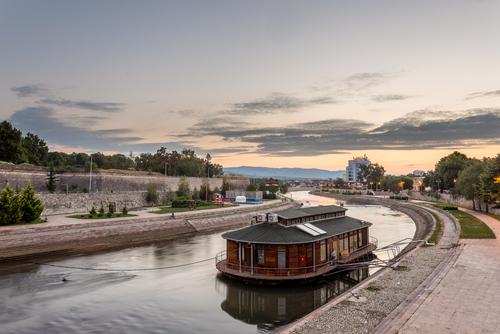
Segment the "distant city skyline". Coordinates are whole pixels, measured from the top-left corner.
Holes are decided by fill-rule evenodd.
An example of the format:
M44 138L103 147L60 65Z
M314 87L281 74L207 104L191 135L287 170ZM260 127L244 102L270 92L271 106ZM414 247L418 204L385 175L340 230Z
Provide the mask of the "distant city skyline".
M47 140L50 149L65 151L141 153L165 146L170 150L195 149L200 155L210 151L216 162L228 166L298 167L343 170L350 158L366 154L371 161L381 164L392 174L431 169L439 158L455 150L477 158L496 155L500 150L500 46L496 41L500 33L499 1L314 1L147 1L22 1L0 0L0 100L0 120L8 120L25 133L32 132Z

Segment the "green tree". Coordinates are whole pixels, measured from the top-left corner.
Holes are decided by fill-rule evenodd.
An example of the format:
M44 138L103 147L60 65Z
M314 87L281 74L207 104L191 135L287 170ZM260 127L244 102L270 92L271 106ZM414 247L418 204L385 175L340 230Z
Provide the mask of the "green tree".
M489 158L485 159L485 164L483 172L480 175L480 188L481 196L483 200L486 204L486 211L488 211L488 204L494 203L498 206L500 203L500 153L494 158Z
M221 187L221 192L224 197L226 193L226 191L231 190L231 186L226 176L224 176L223 179Z
M8 162L17 163L21 162L23 157L22 144L22 133L11 125L8 121L4 121L0 123L0 161L4 161Z
M46 142L37 136L29 132L22 140L22 148L25 161L31 164L38 165L44 165L47 163L48 155L48 148Z
M21 221L25 223L29 223L35 221L39 219L44 207L42 203L35 193L30 182L18 195L19 210L21 211Z
M246 191L257 191L257 187L256 185L251 183L252 184L250 184L246 187Z
M338 177L340 178L336 178L333 182L336 188L340 189L348 187L347 186L347 185L346 181L342 178Z
M455 185L455 190L454 192L463 196L467 199L472 201L474 211L476 208L476 201L480 196L480 187L481 183L480 176L483 172L485 167L485 163L481 161L477 160L473 160L469 165L459 172L457 181Z
M200 187L200 196L203 200L208 201L209 201L211 194L212 194L208 180L207 178L203 179L202 184Z
M183 176L184 177L181 177L178 185L177 194L179 196L188 197L186 198L191 198L191 192L189 186L189 184L187 178Z
M192 198L195 200L200 200L203 195L201 194L199 190L195 187L192 192Z
M444 183L441 185L442 189L451 189L455 187L455 183L458 179L458 175L460 171L464 169L470 163L470 159L466 155L456 151L442 158L441 158L435 167L435 172L440 180Z
M47 174L46 181L47 179L46 186L47 190L51 193L54 193L56 189L56 183L58 180L58 179L55 172L53 167L51 166Z
M280 189L279 188L280 193L285 194L288 192L288 184L286 183L280 183L279 187Z
M22 213L20 209L19 200L18 194L15 193L11 187L7 185L0 193L0 225L7 225L20 223L22 218Z
M146 198L146 202L150 203L150 204L154 205L158 204L159 200L159 195L155 184L151 183L147 185Z

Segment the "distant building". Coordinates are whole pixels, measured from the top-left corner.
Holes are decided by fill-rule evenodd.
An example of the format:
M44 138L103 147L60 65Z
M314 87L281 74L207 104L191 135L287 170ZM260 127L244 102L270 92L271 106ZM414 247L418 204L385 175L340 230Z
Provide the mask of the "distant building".
M279 186L279 181L277 179L269 178L265 181L266 186Z
M421 170L415 170L412 172L412 176L415 177L424 177L426 173L425 171Z
M225 199L231 202L236 202L237 197L244 197L245 199L245 203L248 204L258 204L262 203L263 197L263 192L261 191L255 191L235 190L228 190L227 192L226 190L226 195Z
M353 159L348 161L348 165L346 168L345 180L348 184L353 185L355 185L359 183L360 175L360 170L361 166L371 165L370 164L372 163L368 159L366 155L362 156L364 157L354 157Z

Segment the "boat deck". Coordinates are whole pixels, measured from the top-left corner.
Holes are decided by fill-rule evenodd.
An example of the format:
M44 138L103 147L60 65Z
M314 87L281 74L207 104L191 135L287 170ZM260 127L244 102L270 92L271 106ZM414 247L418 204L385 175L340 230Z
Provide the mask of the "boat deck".
M333 262L332 261L312 267L298 268L285 268L281 269L273 268L254 267L253 270L247 267L246 267L241 270L236 265L228 265L226 259L216 260L216 268L222 273L229 276L236 277L248 280L262 281L277 282L281 281L308 280L323 276L336 270L344 264L352 262L370 253L377 248L375 244L370 243L367 246L352 253L348 256L344 257Z

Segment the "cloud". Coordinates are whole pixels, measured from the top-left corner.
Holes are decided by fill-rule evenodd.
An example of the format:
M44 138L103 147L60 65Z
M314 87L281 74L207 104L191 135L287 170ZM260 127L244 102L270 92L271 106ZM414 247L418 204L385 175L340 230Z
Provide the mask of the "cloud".
M387 81L395 76L395 73L381 72L362 72L360 73L356 73L349 76L344 80L344 84L351 90L362 90L373 87L373 86L377 86Z
M466 98L466 100L478 98L483 97L487 97L496 96L500 97L500 90L495 90L493 91L489 91L477 92L469 94Z
M117 112L122 110L125 105L121 103L107 102L98 102L85 100L81 101L78 101L60 98L46 98L38 101L38 103L45 105L74 108L94 111L113 112Z
M17 111L11 116L10 120L14 126L20 129L24 132L31 132L40 136L49 143L54 144L77 147L84 147L97 150L108 150L125 151L134 146L134 142L144 139L136 136L130 136L132 129L89 130L64 124L55 114L53 109L46 107L29 107L24 109Z
M308 99L300 98L280 93L273 93L266 97L251 101L235 103L230 105L230 109L226 113L233 114L267 114L283 112L296 112L305 107L316 105L332 104L337 102L329 97L321 97Z
M384 95L377 95L372 98L373 101L377 102L381 102L396 101L405 100L411 98L411 96L398 94L386 94Z
M10 90L16 94L19 98L22 98L36 96L40 96L44 95L48 93L47 89L40 85L36 84L32 84L30 85L26 85L14 87L10 88Z
M32 84L16 87L12 87L11 90L20 98L33 97L37 97L41 98L36 102L43 106L49 106L64 107L92 111L115 112L121 111L126 106L122 103L110 102L100 102L88 100L75 100L58 97L53 97L50 91L46 88L37 84Z
M371 123L356 120L334 119L316 122L306 122L285 127L216 129L206 129L205 135L219 136L226 140L257 145L256 153L278 156L311 156L357 150L400 150L433 149L451 147L462 147L471 145L500 144L500 137L498 130L500 126L500 109L472 109L459 112L447 112L443 111L429 112L422 112L420 117L415 113L411 113L406 117L396 119L378 126ZM433 114L434 119L424 119L425 115ZM440 114L442 118L435 118L436 114Z

